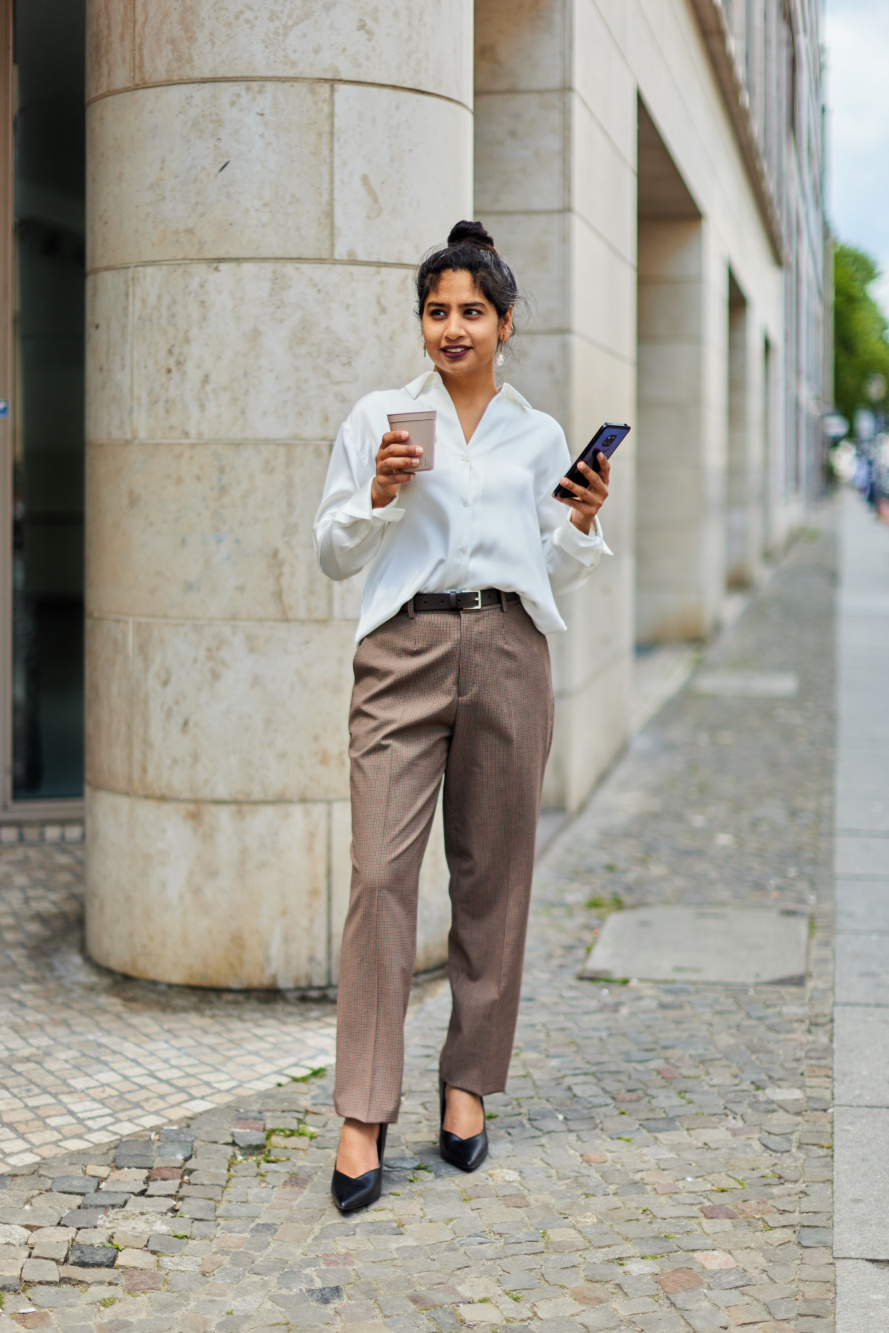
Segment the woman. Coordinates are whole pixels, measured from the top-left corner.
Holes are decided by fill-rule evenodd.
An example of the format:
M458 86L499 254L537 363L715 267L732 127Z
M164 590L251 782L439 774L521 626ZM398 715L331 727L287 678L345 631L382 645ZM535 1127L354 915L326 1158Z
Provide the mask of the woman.
M518 293L514 277L480 222L461 222L417 270L418 309L425 348L434 368L402 389L372 393L355 405L336 441L314 532L321 569L332 579L346 579L369 565L357 638L350 729L353 874L340 962L335 1107L345 1117L331 1190L341 1212L365 1206L380 1197L386 1128L398 1118L403 1062L403 1027L415 955L418 876L442 779L452 915L448 954L453 1011L440 1065L441 1153L448 1162L471 1172L487 1155L483 1095L504 1090L517 1016L542 778L551 740L553 705L547 633L565 629L552 594L580 587L606 549L596 515L608 493L608 462L599 454L601 476L584 466L588 488L562 477L570 461L564 434L553 418L532 409L511 386L496 387L495 369L511 336ZM421 450L404 431L388 430L387 414L430 409L437 411L434 469L417 473ZM572 492L566 516L550 494L559 479Z

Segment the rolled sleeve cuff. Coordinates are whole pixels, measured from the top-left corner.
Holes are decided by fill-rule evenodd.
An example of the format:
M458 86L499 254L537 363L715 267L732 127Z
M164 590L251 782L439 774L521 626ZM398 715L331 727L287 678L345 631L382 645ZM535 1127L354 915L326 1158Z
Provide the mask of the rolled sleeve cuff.
M337 514L337 520L346 525L361 521L398 522L404 517L404 510L399 504L400 496L396 496L388 505L376 508L372 505L371 491L373 478L354 494L341 508Z
M556 530L553 539L554 545L584 565L590 565L602 554L612 555L613 553L605 542L603 532L597 516L594 520L594 531L588 534L582 533L571 521L569 516L561 527Z

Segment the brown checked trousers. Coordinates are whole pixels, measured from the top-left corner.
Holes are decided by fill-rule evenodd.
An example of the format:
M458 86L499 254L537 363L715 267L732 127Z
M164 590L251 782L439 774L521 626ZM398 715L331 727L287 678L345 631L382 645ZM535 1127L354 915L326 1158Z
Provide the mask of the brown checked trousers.
M416 951L418 876L443 778L445 846L450 873L452 922L447 949L453 1013L440 1061L445 1083L483 1096L505 1089L518 1009L542 780L552 734L553 704L548 644L519 601L474 611L401 613L363 639L356 653L350 723L352 830L352 877L350 905L344 929L339 984L335 1104L338 1114L367 1123L394 1122L398 1117L403 1067L403 1029Z

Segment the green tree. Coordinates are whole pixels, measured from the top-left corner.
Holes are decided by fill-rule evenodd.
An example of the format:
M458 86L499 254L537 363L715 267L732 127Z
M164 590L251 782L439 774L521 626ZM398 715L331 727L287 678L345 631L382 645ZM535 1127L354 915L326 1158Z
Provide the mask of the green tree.
M867 254L851 246L837 244L834 254L834 315L835 399L838 410L851 422L857 408L875 407L885 412L889 406L889 393L875 405L866 392L867 381L873 374L882 374L889 385L889 323L868 289L880 275L879 267Z

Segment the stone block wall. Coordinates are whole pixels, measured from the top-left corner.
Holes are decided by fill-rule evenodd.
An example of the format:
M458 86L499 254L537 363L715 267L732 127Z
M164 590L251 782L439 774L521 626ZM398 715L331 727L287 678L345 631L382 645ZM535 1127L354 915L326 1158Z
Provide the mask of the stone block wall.
M412 268L460 216L481 216L533 297L533 319L505 373L534 404L558 417L576 451L605 417L635 427L616 459L604 527L613 552L586 587L561 602L569 633L551 638L558 712L543 803L574 810L625 744L634 641L705 637L720 621L728 583L755 580L763 547L776 549L798 516L784 441L785 279L696 6L678 0L395 0L391 6L238 4L233 0L90 0L88 76L87 706L88 946L97 960L126 973L205 986L324 986L334 982L350 872L346 721L360 580L332 587L316 570L310 532L334 435L349 406L366 390L409 380L424 364L412 306ZM418 966L442 959L448 911L439 821L423 871Z
M533 324L516 342L518 363L508 374L535 406L554 415L564 426L571 449L577 453L603 419L633 421L635 387L635 89L618 48L594 5L582 10L570 0L476 0L476 211L489 227L533 298ZM556 706L554 741L543 794L545 806L576 808L621 747L626 733L627 696L632 638L634 443L632 435L614 463L614 490L602 517L607 539L614 550L585 587L560 601L570 633L551 636Z
M370 389L403 383L422 366L411 274L420 254L471 210L472 91L471 0L407 0L368 12L352 0L333 6L242 5L220 0L93 0L89 14L88 126L87 679L88 949L99 962L132 975L205 986L325 986L335 980L337 939L349 882L347 715L359 588L331 585L316 568L310 533L333 438L351 403ZM420 962L441 958L443 875L439 838L426 871Z

